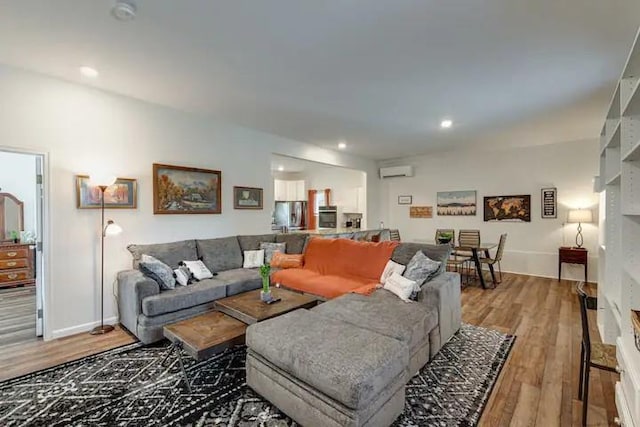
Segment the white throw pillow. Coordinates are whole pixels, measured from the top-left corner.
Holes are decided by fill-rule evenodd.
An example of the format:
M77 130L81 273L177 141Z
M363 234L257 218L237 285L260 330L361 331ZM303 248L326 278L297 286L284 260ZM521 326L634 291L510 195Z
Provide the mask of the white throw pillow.
M191 273L189 269L185 266L183 266L176 269L174 271L174 275L177 283L182 286L186 286L189 284L190 280Z
M406 302L411 302L410 298L413 293L418 289L417 283L402 276L398 273L394 272L386 281L384 288L397 295L401 299Z
M380 284L384 285L390 276L395 272L401 276L407 266L395 262L391 260L389 260L386 265L379 280L380 280Z
M201 260L196 261L182 261L193 275L195 279L200 280L208 279L213 277L213 275L209 269L205 265Z
M254 250L252 251L244 251L244 259L243 268L256 268L260 267L264 264L265 250Z

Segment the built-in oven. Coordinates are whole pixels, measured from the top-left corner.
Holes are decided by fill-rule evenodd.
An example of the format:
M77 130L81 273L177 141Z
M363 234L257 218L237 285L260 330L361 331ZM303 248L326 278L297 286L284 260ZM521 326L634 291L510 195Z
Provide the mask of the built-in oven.
M318 228L333 229L337 228L338 222L338 214L336 206L320 206L318 209Z

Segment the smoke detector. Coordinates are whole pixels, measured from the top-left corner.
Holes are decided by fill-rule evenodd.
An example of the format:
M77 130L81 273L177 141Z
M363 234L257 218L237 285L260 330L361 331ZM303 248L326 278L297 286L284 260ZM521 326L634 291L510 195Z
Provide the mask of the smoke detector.
M117 0L112 9L111 8L111 13L115 19L126 22L134 20L136 16L137 9L135 3L131 0Z

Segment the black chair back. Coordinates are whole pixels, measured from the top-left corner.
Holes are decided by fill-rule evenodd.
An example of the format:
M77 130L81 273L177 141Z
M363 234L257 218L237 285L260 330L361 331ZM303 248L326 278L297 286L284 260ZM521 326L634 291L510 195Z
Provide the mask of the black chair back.
M579 298L582 327L582 341L586 353L590 355L591 348L591 344L589 332L589 324L587 310L591 309L593 310L597 309L597 297L589 296L584 289L584 281L577 284L577 293Z

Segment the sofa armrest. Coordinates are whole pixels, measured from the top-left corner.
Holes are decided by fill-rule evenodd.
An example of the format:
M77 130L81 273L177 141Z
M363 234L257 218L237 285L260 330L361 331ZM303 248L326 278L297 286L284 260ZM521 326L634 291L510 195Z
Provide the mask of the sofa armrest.
M159 285L154 280L147 277L137 270L126 270L118 273L117 278L117 297L120 323L136 336L137 334L138 317L142 312L142 300L148 296L160 294Z
M438 313L438 320L440 331L440 345L444 345L461 327L461 282L459 273L448 272L444 272L423 285L417 299L420 302L436 309Z

